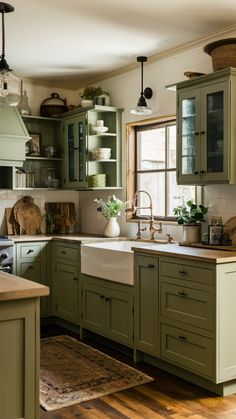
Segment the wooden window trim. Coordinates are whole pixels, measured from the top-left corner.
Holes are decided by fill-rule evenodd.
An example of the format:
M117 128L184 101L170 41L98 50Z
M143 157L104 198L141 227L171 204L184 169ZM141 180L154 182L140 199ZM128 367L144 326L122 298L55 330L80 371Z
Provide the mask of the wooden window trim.
M161 116L132 122L126 124L126 154L127 158L126 163L126 200L128 201L132 200L133 197L136 190L136 157L134 152L135 148L135 128L138 127L148 125L154 125L169 122L176 122L176 114L171 114L169 115ZM165 217L155 217L155 219L163 221L167 224L176 224L175 218L168 217L168 221ZM126 216L126 221L131 222L137 222L137 219L142 219L142 217L135 217L131 214L127 213ZM145 219L142 220L145 222Z

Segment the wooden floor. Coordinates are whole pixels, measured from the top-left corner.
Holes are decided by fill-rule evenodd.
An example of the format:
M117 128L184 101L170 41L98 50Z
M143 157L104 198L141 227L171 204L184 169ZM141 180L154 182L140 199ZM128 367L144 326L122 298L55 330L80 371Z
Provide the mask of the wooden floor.
M222 397L216 396L200 388L185 381L144 363L139 363L137 368L155 378L153 382L97 399L79 404L52 412L45 412L42 408L40 411L40 419L74 419L78 418L85 419L107 419L105 418L138 419L166 418L179 419L186 418L190 419L211 418L218 419L222 418L229 419L236 419L236 394L231 396ZM86 342L119 360L133 366L132 359L127 356L93 342ZM41 333L43 337L61 334L65 334L76 335L58 327L48 327L43 329Z

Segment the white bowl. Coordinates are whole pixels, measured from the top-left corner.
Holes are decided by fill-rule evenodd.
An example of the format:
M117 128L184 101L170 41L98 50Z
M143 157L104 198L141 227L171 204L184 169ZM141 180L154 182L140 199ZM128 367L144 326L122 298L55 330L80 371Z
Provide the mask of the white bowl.
M104 133L108 131L108 127L103 126L105 127L99 126L94 126L93 129L95 132L100 133Z

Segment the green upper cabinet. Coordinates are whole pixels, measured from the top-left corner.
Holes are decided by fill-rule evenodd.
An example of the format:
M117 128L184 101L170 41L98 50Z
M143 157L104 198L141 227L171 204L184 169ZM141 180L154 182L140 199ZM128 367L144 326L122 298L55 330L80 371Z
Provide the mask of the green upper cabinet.
M86 148L87 126L86 113L82 113L77 115L66 118L63 123L64 141L64 173L63 186L75 188L76 187L87 187L86 164Z
M122 109L97 105L91 108L82 108L62 114L64 137L64 173L63 186L66 187L80 189L94 189L121 188L121 119ZM102 120L108 131L99 133L93 129L97 126L97 120ZM100 148L110 149L110 156L103 158L97 153Z
M22 116L24 122L28 130L29 134L33 136L32 141L33 147L26 147L26 160L24 164L24 168L26 175L26 185L21 189L30 188L30 189L37 188L45 188L47 189L58 188L62 186L61 172L62 166L62 124L60 119L54 118L31 116ZM14 184L14 188L21 188L21 184L17 183L17 178L15 175Z
M236 127L235 118L232 117L236 109L236 69L232 69L221 70L211 74L183 82L177 84L177 180L178 184L185 184L236 183L236 166L234 161L234 157L236 148Z

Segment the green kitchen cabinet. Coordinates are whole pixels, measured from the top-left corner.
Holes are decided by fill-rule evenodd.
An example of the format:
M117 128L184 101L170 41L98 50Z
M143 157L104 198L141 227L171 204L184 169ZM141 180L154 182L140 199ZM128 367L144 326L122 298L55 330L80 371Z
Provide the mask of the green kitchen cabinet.
M86 108L78 109L62 114L64 139L64 173L63 186L67 188L84 189L91 189L121 188L121 163L122 159L121 152L121 119L122 109L111 107L96 105L90 108ZM97 148L109 148L111 151L111 157L102 159L96 153ZM100 133L95 132L93 128L97 125L97 120L103 120L107 131ZM98 175L102 175L103 181L101 179Z
M1 337L0 354L0 370L1 374L0 387L0 417L3 419L11 419L15 418L28 419L39 419L39 361L40 357L39 314L39 297L32 297L15 300L1 301L0 306L0 333Z
M28 130L29 134L38 134L39 138L39 151L35 153L34 150L31 150L32 147L26 148L26 160L24 164L24 169L26 173L26 182L27 180L26 188L39 188L54 189L62 187L62 154L63 150L62 145L62 124L61 120L57 118L33 116L22 116L24 122ZM27 173L34 173L34 185L30 184L31 180L29 175L29 181L27 178ZM32 141L34 141L33 137Z
M222 70L179 83L177 85L177 184L205 184L236 183L236 168L234 157L236 150L235 140L236 126L234 115L236 107L236 69L231 68Z
M86 131L87 129L86 114L87 113L83 112L76 115L68 116L69 117L64 116L63 122L64 144L64 171L63 186L71 188L83 187L87 187L86 160L86 147L87 135Z
M15 243L15 266L14 268L16 275L44 285L50 286L50 284L47 264L48 262L48 242L44 241L35 242ZM50 297L43 297L40 302L40 313L42 317L48 316L50 313Z
M68 243L61 241L55 241L53 244L53 284L52 288L53 298L53 314L59 318L78 325L80 316L80 297L79 299L80 287L79 271L80 263L80 245Z
M135 348L145 353L158 356L160 351L159 346L159 306L158 289L159 285L158 270L158 258L144 255L135 254L134 261L135 277L134 281L135 303L134 330L134 342Z
M107 337L122 344L133 347L133 291L132 287L88 276L83 274L82 277L82 328L87 329Z
M55 272L56 290L56 308L55 313L58 317L68 321L72 323L78 323L78 270L77 266L71 266L67 264L61 263L57 263Z

